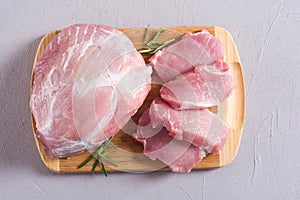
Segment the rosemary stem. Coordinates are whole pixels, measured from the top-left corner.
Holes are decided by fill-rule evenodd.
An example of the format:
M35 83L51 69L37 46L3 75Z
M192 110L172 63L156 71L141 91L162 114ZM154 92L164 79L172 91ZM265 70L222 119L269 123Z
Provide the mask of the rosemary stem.
M113 136L111 137L105 141L103 143L98 150L97 150L92 154L85 160L79 165L78 164L77 169L79 169L86 165L88 163L95 158L95 160L92 167L91 171L95 171L96 168L99 163L100 163L105 176L107 176L107 172L104 165L102 161L102 157L108 160L112 163L117 162L107 155L108 151L105 151L107 147L108 147L111 142L113 138Z
M107 175L108 177L107 172L104 165L102 161L100 159L101 166L105 176L107 177Z
M176 39L173 39L166 41L164 44L155 49L152 53L156 53L156 52L164 47L175 40Z
M145 44L146 49L143 49L139 51L142 54L146 54L146 53L150 54L154 54L155 53L169 44L174 41L175 41L175 39L171 39L163 42L161 41L156 41L160 34L166 31L162 28L159 29L152 39L147 42L149 33L149 24L148 27L146 29L144 41L144 46Z
M149 25L150 27L149 23L146 29L144 41L144 43L146 43L148 39L149 29Z
M157 39L159 35L165 31L164 29L160 28L159 30L153 38L145 45L150 46L151 46L152 43Z
M78 164L77 169L80 169L81 168L91 161L93 158L94 157L93 154L91 155L84 161L79 165Z

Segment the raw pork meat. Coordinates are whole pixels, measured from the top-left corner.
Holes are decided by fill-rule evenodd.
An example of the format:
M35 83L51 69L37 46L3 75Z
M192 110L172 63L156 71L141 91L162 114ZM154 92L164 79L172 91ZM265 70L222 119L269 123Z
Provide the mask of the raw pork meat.
M108 26L98 25L78 24L80 25L72 25L64 29L53 38L44 51L37 62L34 69L34 80L30 102L31 110L35 120L37 129L36 136L41 142L45 151L49 157L66 157L79 152L97 147L107 138L118 132L127 122L142 104L152 85L150 85L152 69L146 66L142 56L137 52L129 39L121 32Z
M203 66L197 66L194 71L185 73L185 74L176 77L174 80L164 84L160 91L161 96L163 100L167 101L173 108L178 109L195 109L209 107L217 105L221 102L225 100L234 90L234 83L232 78L228 70L229 68L226 63L221 60L217 60L213 65Z
M197 110L176 110L171 107L159 98L156 98L151 104L149 112L153 128L164 126L169 132L171 136L178 140L184 140L197 146L209 153L216 153L220 151L223 147L226 141L227 136L229 131L225 123L221 120L215 114L211 112L207 109Z
M203 31L195 33L187 33L183 36L181 40L165 48L161 51L159 51L153 56L149 60L151 64L155 70L162 81L164 83L174 79L175 77L179 75L187 72L193 70L195 66L202 65L208 65L212 64L216 60L224 60L225 51L223 46L221 42L207 31L203 29Z
M144 154L153 160L158 159L167 165L168 165L171 170L175 172L190 172L192 168L200 162L205 155L205 153L202 149L191 144L187 142L175 140L169 135L167 130L161 126L154 129L151 124L151 120L149 116L149 108L143 114L139 120L139 125L136 133L133 137L144 145Z

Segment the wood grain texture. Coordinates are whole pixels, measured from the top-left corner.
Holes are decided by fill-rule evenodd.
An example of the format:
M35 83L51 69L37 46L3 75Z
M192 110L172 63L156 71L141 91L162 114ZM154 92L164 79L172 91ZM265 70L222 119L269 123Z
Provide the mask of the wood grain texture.
M245 98L243 74L239 56L236 46L229 32L223 28L214 26L205 27L199 26L193 26L191 27L165 27L167 31L160 36L161 41L172 38L180 39L183 33L200 31L206 29L223 43L226 51L226 61L230 66L230 73L232 74L235 84L235 93L219 105L209 109L223 119L229 125L229 134L224 148L219 154L210 154L193 169L204 169L221 167L227 165L233 161L238 151L243 129L245 105ZM125 134L122 130L117 133L112 143L118 148L109 154L120 163L116 166L107 164L107 171L141 172L159 170L170 170L164 164L159 161L152 161L142 154L142 146L133 140L130 135ZM37 139L35 133L36 130L34 118L32 115L32 126L37 147L43 162L51 171L58 172L70 172L74 173L83 172L90 172L93 163L92 162L80 169L75 168L91 154L88 152L84 152L75 156L63 159L52 159L47 157L44 152L39 141ZM144 28L119 28L123 32L130 38L137 49L143 48L143 41L145 30ZM153 84L152 88L143 105L138 111L136 115L131 118L135 124L143 112L150 104L152 100L159 95L159 85ZM53 31L43 37L39 45L34 62L34 65L46 46L59 31ZM122 129L134 131L134 124L129 123ZM151 28L149 36L154 35L158 28ZM146 62L149 57L147 54L144 58ZM32 73L31 85L33 82L34 74ZM96 167L96 171L101 171L100 167Z

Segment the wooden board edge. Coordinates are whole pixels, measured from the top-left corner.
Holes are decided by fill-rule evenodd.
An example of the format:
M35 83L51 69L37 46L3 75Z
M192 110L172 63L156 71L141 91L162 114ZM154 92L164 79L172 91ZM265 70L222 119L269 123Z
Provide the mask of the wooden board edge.
M236 55L232 61L229 61L230 62L234 62L241 63L239 54L234 40L231 34L228 30L224 28L219 26L215 26L214 28L215 32L215 36L218 38L222 37L226 38L226 40L221 42L226 42L225 44L223 43L223 46L227 48L225 51L226 52L231 52L231 51L227 49L232 48L235 53L234 55ZM228 44L227 41L230 41ZM226 58L228 57L227 55ZM227 61L228 63L228 60L226 60ZM231 45L228 45L229 44Z
M240 145L243 133L244 124L246 104L245 92L244 79L242 67L243 66L239 63L234 63L234 65L239 67L240 79L241 79L240 82L241 83L240 87L242 87L242 93L240 96L241 100L241 104L240 111L242 114L240 119L241 123L240 122L240 127L238 127L234 130L236 135L237 133L239 137L235 136L236 142L235 151L231 151L230 158L231 159L224 159L224 157L221 153L220 156L220 167L223 167L232 163L235 159L239 150ZM234 142L233 144L235 144Z
M237 129L231 131L235 133L233 134L239 134L235 138L237 142L235 144L232 140L232 144L235 145L234 150L235 151L230 151L227 154L221 151L219 154L219 167L223 167L228 165L232 163L235 159L238 152L243 132L244 121L245 107L245 94L244 79L242 67L239 54L234 40L232 36L228 30L224 28L219 26L214 26L215 32L215 37L220 38L226 38L226 39L222 41L223 45L227 48L224 52L229 52L234 51L234 55L232 60L226 60L227 63L233 65L231 66L236 66L239 68L240 78L241 79L239 83L241 84L240 87L242 87L241 101L241 105L240 109L242 114L241 125L240 129ZM226 59L228 58L227 56Z

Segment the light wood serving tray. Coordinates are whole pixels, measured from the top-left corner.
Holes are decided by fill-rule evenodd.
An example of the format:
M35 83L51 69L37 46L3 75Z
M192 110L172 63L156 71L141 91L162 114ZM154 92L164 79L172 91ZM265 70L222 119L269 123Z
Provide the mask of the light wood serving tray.
M167 39L174 38L179 39L181 35L187 32L195 32L206 29L223 43L226 51L226 61L230 66L230 73L232 74L235 84L235 93L219 105L209 109L224 120L230 128L229 134L224 148L219 154L210 154L193 169L205 169L221 167L227 165L233 161L237 153L241 139L244 120L245 104L245 96L243 75L239 55L234 41L231 35L226 29L215 26L192 26L190 27L163 27L167 30L158 38L163 41ZM110 156L119 161L118 166L106 166L107 172L115 171L138 172L154 171L158 169L163 170L170 170L159 161L152 161L145 156L140 156L143 149L142 145L136 142L128 135L119 130L112 143L118 147L118 149L110 153ZM44 152L40 143L35 134L36 130L34 117L31 115L34 136L41 158L44 163L51 171L68 173L91 172L92 162L77 170L77 166L89 156L91 152L84 152L68 158L58 159L48 158ZM132 41L136 48L140 49L144 47L143 43L145 31L145 28L120 28ZM152 100L159 95L159 85L152 85L152 89L143 105L132 119L137 122L143 112L150 104ZM47 45L59 31L54 31L47 34L42 38L38 48L34 62L34 67L37 60ZM149 31L149 38L157 32L158 28L151 28ZM146 62L150 56L145 54L144 58ZM99 165L95 171L98 172L102 171ZM33 82L34 74L32 73L31 86ZM129 128L132 125L128 124Z

